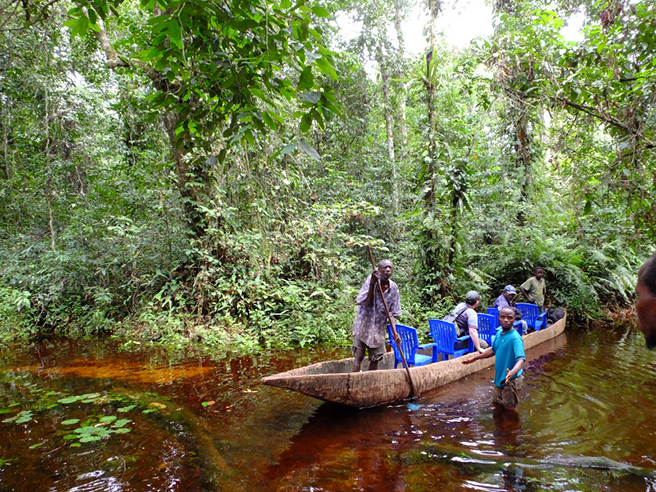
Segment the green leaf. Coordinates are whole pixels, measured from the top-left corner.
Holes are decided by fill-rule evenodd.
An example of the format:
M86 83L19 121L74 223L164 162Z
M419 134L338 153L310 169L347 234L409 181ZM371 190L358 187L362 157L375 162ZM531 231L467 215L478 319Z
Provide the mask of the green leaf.
M132 422L132 420L126 419L119 419L114 423L113 428L117 428L125 426L128 423Z
M306 66L301 73L299 78L298 89L299 91L303 91L314 88L314 79L311 68L312 67Z
M314 6L313 8L312 6L312 11L316 16L321 17L329 17L330 15L329 11L323 7L318 6Z
M303 140L299 142L302 149L306 154L316 161L321 161L321 157L314 147L313 147Z
M119 408L116 410L120 413L124 413L136 408L136 405L130 405L128 406Z
M81 438L80 438L79 442L83 443L88 442L98 441L101 440L101 437L96 435L88 435Z
M306 114L302 116L300 124L300 131L304 133L310 130L312 125L312 118L307 114Z
M61 422L62 425L72 425L77 423L81 420L79 419L69 419Z
M105 416L101 418L100 418L99 422L102 423L107 423L115 421L118 418L115 416Z
M293 143L286 145L280 152L281 155L284 155L289 154L295 151L297 147L297 145L296 143Z
M312 104L315 104L319 102L321 98L321 92L317 91L312 91L314 92L304 93L300 94L300 97L306 101Z

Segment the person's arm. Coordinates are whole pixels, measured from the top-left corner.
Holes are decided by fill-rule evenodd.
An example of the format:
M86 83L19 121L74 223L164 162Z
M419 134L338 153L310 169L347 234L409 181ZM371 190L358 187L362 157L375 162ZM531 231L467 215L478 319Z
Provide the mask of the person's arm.
M470 336L474 346L477 352L482 353L483 351L480 345L480 340L478 336L478 320L476 312L472 309L473 310L467 309L468 315L467 321L468 327L468 332Z
M477 352L481 353L485 350L480 347L480 340L478 336L478 327L470 327L469 330L469 334L472 340L474 346Z
M380 277L380 273L376 269L372 274L370 278L366 279L369 283L367 292L366 297L362 298L363 291L366 285L366 281L358 296L356 300L356 304L361 305L372 305L374 300L375 294L377 287L378 280Z
M463 358L462 363L463 364L469 364L474 362L477 360L481 359L485 359L493 356L495 354L494 353L491 347L490 347L481 353L478 353L473 357L466 359Z
M392 316L389 320L389 322L393 329L392 332L394 335L394 342L398 345L400 345L402 340L396 329L396 325L395 318Z
M525 298L531 303L535 303L535 301L529 294L525 288L523 284L520 287L520 289Z
M505 384L509 384L510 380L521 370L525 361L525 359L523 358L519 358L512 369L507 369L507 374L505 380Z

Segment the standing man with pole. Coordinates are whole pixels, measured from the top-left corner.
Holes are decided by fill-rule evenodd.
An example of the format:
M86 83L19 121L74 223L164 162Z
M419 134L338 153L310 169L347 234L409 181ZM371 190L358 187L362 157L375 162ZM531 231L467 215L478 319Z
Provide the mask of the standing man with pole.
M353 372L359 372L366 351L370 360L369 370L377 370L379 362L385 354L385 334L388 316L386 311L386 305L388 306L391 324L395 323L393 319L401 315L400 295L397 284L391 280L393 265L391 261L386 259L380 261L378 268L367 278L357 296L356 301L358 306L353 328L353 353L355 358L353 366ZM383 295L375 292L379 284Z

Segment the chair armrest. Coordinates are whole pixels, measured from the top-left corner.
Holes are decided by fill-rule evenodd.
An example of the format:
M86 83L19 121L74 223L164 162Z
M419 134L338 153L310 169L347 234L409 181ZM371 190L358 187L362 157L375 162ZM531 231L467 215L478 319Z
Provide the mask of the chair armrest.
M467 340L471 338L470 335L464 335L466 336L458 337L455 339L458 341L463 341Z
M545 312L541 314L536 318L535 327L536 331L546 328L546 312Z
M433 363L438 362L439 353L437 349L438 347L437 343L433 342L434 343L429 343L418 345L418 350L421 349L425 349L432 348L432 361Z

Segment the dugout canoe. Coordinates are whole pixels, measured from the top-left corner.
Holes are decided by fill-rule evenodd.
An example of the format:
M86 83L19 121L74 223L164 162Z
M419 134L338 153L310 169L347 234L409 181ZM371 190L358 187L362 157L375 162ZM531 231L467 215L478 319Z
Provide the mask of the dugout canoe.
M404 400L412 397L407 372L400 366L394 370L394 352L387 352L377 371L365 371L366 359L363 363L363 371L358 373L351 372L353 362L353 358L322 362L262 378L263 384L291 390L319 399L358 408L365 408ZM467 365L461 364L462 358L448 360L409 369L418 394L428 391L463 378L494 364L494 356ZM566 316L547 328L527 335L523 339L528 361L530 357L528 350L554 339L565 331Z

